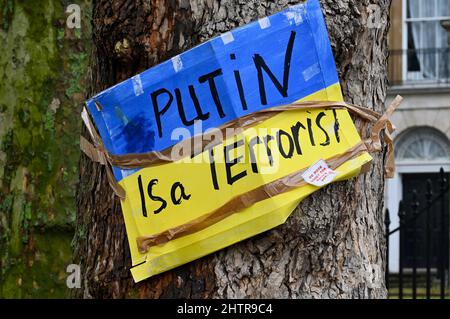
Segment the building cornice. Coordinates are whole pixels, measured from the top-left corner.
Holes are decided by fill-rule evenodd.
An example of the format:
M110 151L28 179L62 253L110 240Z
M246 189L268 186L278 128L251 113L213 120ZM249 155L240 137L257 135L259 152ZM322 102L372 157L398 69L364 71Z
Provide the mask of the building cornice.
M424 85L420 84L410 85L390 86L388 89L388 94L442 94L446 94L444 93L450 94L450 83L447 84L435 85Z

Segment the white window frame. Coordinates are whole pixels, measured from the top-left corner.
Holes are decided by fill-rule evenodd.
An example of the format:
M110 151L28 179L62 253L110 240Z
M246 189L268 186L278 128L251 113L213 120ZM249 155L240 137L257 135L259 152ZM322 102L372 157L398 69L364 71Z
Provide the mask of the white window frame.
M402 44L403 52L408 49L408 26L407 28L409 22L419 22L436 21L440 21L450 19L450 16L440 16L425 18L407 18L407 4L408 0L402 0ZM407 82L413 80L423 80L423 72L417 72L417 79L410 75L416 72L408 72L408 55L406 54L401 58L404 60L402 64L402 75L403 81ZM435 64L437 73L439 69L439 62ZM420 3L421 7L424 2L429 0L421 0Z

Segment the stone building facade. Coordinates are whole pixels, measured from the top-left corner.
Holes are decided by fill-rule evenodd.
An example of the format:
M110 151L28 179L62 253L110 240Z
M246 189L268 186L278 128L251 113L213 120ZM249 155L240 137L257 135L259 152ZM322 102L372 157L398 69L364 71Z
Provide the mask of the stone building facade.
M403 199L407 215L412 197L415 189L420 206L424 207L427 180L431 181L434 192L438 190L438 175L440 168L444 168L447 178L450 170L450 67L449 36L443 25L450 17L450 0L393 0L391 10L391 29L389 37L390 50L389 69L390 86L387 103L393 100L398 93L406 99L393 117L393 122L397 128L395 135L396 159L396 177L387 181L385 197L391 220L391 229L399 227L398 209L399 201ZM390 238L390 272L398 272L399 248L399 237L397 233ZM418 259L423 258L419 253Z

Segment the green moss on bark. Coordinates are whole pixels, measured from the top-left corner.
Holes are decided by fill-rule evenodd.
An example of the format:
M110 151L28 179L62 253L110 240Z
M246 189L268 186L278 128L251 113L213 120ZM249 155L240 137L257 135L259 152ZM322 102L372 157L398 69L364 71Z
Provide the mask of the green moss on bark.
M84 80L87 68L90 37L90 21L83 16L82 29L77 31L66 28L65 1L46 0L33 2L0 0L3 10L0 14L0 40L2 44L2 53L0 57L0 76L3 80L0 86L0 278L0 297L63 297L65 290L65 270L71 259L70 247L76 210L75 191L78 175L80 121L79 116L83 100ZM81 7L83 15L90 11L90 0L76 1Z

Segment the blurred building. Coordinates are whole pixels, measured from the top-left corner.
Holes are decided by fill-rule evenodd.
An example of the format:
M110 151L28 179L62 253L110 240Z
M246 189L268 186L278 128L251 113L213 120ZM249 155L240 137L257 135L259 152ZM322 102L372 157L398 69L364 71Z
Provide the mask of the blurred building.
M393 0L391 10L391 29L389 37L390 50L389 69L390 86L388 96L388 103L398 94L406 98L392 120L398 130L395 135L396 165L397 170L395 178L387 181L385 198L387 207L390 212L391 230L399 226L398 209L399 201L403 199L406 214L409 214L415 189L420 207L426 206L426 190L427 180L431 180L433 191L437 193L439 186L438 178L440 168L444 167L447 177L450 170L450 65L449 34L442 25L444 20L450 20L450 0ZM399 268L399 237L398 232L390 238L390 272L396 272ZM420 269L424 263L424 228L423 219L419 218L416 231L418 245L417 264ZM405 257L407 268L411 253L406 243ZM435 248L440 245L439 236L434 236L432 246ZM441 223L438 216L433 221L434 228ZM448 230L448 215L445 221Z

